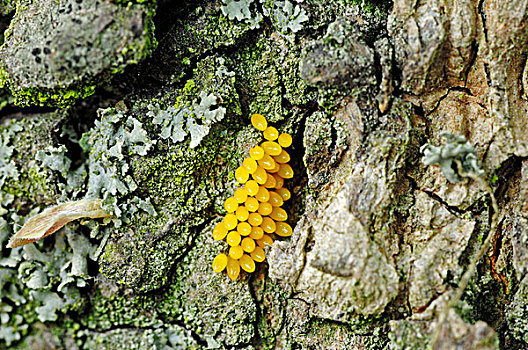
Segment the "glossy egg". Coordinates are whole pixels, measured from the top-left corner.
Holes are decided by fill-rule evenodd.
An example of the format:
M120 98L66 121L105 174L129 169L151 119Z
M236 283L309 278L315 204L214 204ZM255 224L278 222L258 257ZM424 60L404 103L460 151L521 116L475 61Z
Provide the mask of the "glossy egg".
M238 221L245 221L248 219L249 213L248 209L244 206L243 205L238 207L235 213L236 216Z
M282 147L277 143L272 141L266 141L261 144L261 147L264 149L265 153L271 156L276 156L280 155L282 151Z
M241 258L244 252L243 248L239 245L237 246L233 246L229 248L229 257L231 257L233 259L237 260Z
M218 254L214 259L212 265L212 267L215 272L219 272L223 271L226 267L228 262L228 257L224 254Z
M281 164L280 167L279 171L276 173L280 176L285 179L289 179L293 177L294 174L292 169L290 165L285 163L283 164Z
M252 196L256 195L259 189L259 185L256 181L252 180L250 180L245 183L245 188L248 195Z
M289 147L292 143L292 136L286 133L281 133L278 138L278 142L281 147Z
M242 222L237 225L237 232L242 236L247 236L251 233L252 229L251 225L249 223L245 222Z
M259 203L257 199L253 197L248 197L245 203L244 204L248 211L252 212L256 212L257 211L259 207Z
M265 139L269 141L273 141L277 139L279 137L279 133L277 129L271 126L269 126L263 131L263 135Z
M243 184L247 182L249 178L249 174L250 175L248 171L245 167L241 166L242 167L237 168L235 172L235 178L239 183Z
M275 233L280 236L284 237L288 237L292 235L292 229L290 225L286 223L282 222L277 222L276 224L276 228Z
M241 187L236 190L233 196L235 200L239 203L243 203L246 201L248 194L247 190L246 189Z
M228 232L228 230L224 224L224 223L221 222L214 227L213 232L213 239L216 240L221 240L225 238Z
M264 150L259 146L254 146L254 147L250 149L250 157L256 161L260 160L265 154Z
M267 121L265 117L260 114L253 114L251 117L251 123L257 130L261 131L265 131L267 128Z
M254 261L259 262L263 262L265 259L265 253L262 247L257 246L254 250L250 255Z
M253 259L248 255L247 254L243 254L241 258L239 260L240 267L245 271L250 273L255 271L255 263Z
M251 213L249 216L248 221L251 225L252 226L259 226L262 224L263 220L262 216L260 214L256 213Z
M241 241L241 235L236 231L232 231L227 234L226 241L230 246L238 246Z
M255 159L251 158L245 158L243 162L243 166L248 172L250 174L254 173L257 168L257 162Z
M230 279L233 280L237 279L239 275L240 271L240 266L238 260L233 259L229 257L228 256L227 266L226 264L227 273Z
M270 214L269 215L273 220L278 221L286 221L288 217L286 211L283 209L279 207L273 207L273 208Z
M247 237L243 238L240 245L242 247L245 252L251 253L255 249L256 245L256 244L253 238Z

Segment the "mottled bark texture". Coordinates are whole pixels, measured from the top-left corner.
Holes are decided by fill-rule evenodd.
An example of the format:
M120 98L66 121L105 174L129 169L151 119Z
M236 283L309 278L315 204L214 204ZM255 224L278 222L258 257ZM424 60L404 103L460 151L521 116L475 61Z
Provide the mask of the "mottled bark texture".
M212 0L208 1L0 0L0 206L0 302L0 349L425 349L431 346L433 334L438 334L436 349L528 349L528 68L528 1L466 0L349 0ZM280 130L293 134L292 161L295 177L285 185L293 192L287 208L294 233L266 248L267 262L234 282L210 269L214 255L225 251L226 243L213 241L211 231L225 213L223 202L238 186L232 174L260 137L248 121L251 113L261 113ZM448 182L438 167L423 165L419 148L426 143L439 145L444 132L465 136L475 148L499 204L499 227L490 233L490 197L475 181ZM72 223L41 241L13 249L4 248L9 238L29 217L53 205L88 197L103 199L103 209L114 213L115 219ZM488 234L492 234L492 246L481 260L460 301L438 322L469 264Z

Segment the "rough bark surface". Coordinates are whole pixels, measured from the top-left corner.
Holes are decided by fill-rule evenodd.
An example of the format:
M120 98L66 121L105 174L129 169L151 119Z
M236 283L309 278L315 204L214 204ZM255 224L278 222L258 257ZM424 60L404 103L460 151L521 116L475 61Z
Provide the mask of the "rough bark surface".
M0 349L428 349L437 333L435 349L528 349L528 68L528 1L462 0L369 1L265 0L157 1L96 0L0 0L0 272ZM291 153L295 177L286 184L293 196L286 208L294 234L266 248L267 261L235 281L211 270L212 259L227 246L212 239L212 229L225 213L223 202L238 186L232 174L261 136L250 126L250 114L261 113L280 130L294 135ZM450 184L439 168L420 162L422 144L441 144L444 132L465 136L475 148L500 206L498 229L490 233L490 197L478 184L468 180ZM85 198L99 198L114 219L73 222L41 241L11 250L4 246L27 219L50 206ZM493 244L479 263L460 301L438 322L469 264L489 233Z

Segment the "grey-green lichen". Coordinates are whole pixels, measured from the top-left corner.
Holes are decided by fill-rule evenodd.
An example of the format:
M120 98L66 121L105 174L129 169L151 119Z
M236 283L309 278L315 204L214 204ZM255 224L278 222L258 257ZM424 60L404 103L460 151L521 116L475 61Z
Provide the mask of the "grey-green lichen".
M183 141L188 132L191 138L190 147L195 148L209 132L212 125L222 120L225 115L226 109L223 107L214 107L217 103L217 97L211 94L209 95L202 91L199 96L200 102L196 101L188 106L184 106L177 109L172 106L163 111L157 106L151 106L147 116L151 116L154 124L162 126L160 137L166 139L170 137L173 142L178 142Z
M455 161L460 162L463 173L471 173L480 176L484 175L485 171L481 167L479 159L476 155L477 151L465 137L461 135L454 135L447 133L440 135L445 137L446 141L445 145L437 146L426 144L422 146L421 151L423 154L422 162L427 165L439 165L442 170L443 175L452 183L460 182L462 178L469 176L461 174Z
M88 0L81 2L71 0L63 2L48 1L42 2L25 2L19 6L6 35L5 43L0 48L0 67L4 72L1 79L9 86L19 105L44 105L65 106L94 93L96 86L113 74L122 71L126 66L140 61L150 54L156 42L153 36L152 17L154 13L153 6L141 5L118 6L108 1Z

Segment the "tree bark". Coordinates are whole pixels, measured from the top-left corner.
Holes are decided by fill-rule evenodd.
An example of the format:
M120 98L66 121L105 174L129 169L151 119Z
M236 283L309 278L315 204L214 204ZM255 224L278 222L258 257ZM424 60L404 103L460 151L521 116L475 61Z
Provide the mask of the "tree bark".
M105 349L524 349L528 347L528 259L528 143L527 92L528 2L483 0L423 1L218 0L193 2L102 0L30 2L0 0L0 24L5 31L0 40L0 205L0 242L3 246L28 218L55 204L90 198L100 199L112 219L73 222L43 240L13 249L3 248L0 260L0 348ZM240 186L232 175L262 136L251 126L250 115L260 113L275 127L294 136L290 152L294 178L285 182L293 197L284 205L294 234L289 238L274 236L275 242L265 249L266 261L234 281L210 268L215 256L229 250L225 241L213 239L212 230L227 215L223 203ZM422 145L443 146L445 133L464 136L474 150L483 181L465 177L456 163L442 167L422 163ZM462 275L472 276L465 287Z

